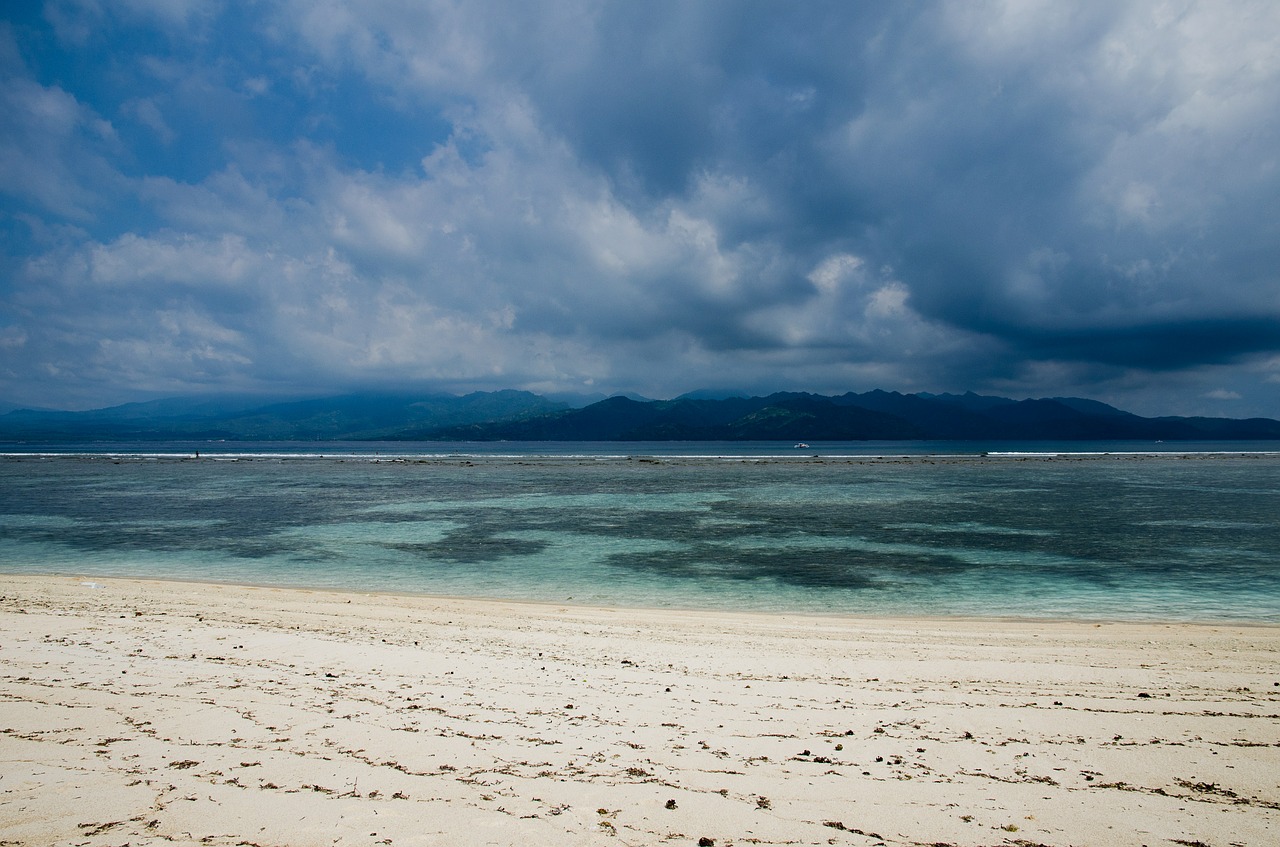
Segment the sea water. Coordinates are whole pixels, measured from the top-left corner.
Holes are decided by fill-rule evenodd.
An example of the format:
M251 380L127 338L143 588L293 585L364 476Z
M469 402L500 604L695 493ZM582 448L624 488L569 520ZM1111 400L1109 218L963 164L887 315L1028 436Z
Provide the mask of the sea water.
M709 608L870 616L945 615L1045 618L1280 622L1280 455L1275 444L819 444L704 444L279 445L207 444L32 446L0 456L0 572L130 576L646 607Z

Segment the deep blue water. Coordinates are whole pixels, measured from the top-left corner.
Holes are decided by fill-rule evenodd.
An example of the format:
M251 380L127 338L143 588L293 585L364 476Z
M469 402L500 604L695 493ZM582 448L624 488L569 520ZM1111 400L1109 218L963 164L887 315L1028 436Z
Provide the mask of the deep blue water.
M530 599L627 606L711 607L789 612L882 615L918 614L1123 619L1280 621L1280 455L1277 444L993 444L859 443L794 448L792 444L209 444L33 446L0 457L0 571L136 576Z

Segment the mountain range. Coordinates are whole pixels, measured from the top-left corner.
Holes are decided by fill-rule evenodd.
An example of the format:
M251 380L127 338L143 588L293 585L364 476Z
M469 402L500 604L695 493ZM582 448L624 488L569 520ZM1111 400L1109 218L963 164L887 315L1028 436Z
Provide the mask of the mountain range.
M353 394L325 398L265 403L254 397L173 398L78 412L19 409L0 415L0 442L160 441L167 440L290 441L325 440L461 441L876 440L1243 440L1280 439L1280 421L1265 418L1141 417L1094 400L1062 397L1020 400L974 394L904 394L879 390L833 396L788 392L752 397L719 397L700 391L665 401L618 395L584 405L522 391L508 390L461 395Z

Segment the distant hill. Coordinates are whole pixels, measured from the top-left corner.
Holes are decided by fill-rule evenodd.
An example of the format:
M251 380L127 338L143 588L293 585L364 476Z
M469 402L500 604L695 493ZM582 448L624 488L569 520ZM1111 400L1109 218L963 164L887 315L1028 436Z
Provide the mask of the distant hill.
M441 428L481 422L499 423L511 419L566 410L569 406L528 392L512 391L478 392L459 397L448 395L355 394L266 404L238 399L231 401L176 398L82 412L14 411L0 416L0 440L38 442L181 440L218 440L245 441L429 439Z
M699 399L693 394L673 400L638 402L616 397L579 409L502 422L482 422L441 429L435 437L448 440L903 440L1203 440L1280 438L1280 422L1271 419L1143 418L1096 401L1077 398L1020 400L976 395L906 395L878 390L860 394L850 393L834 397L788 392L749 398Z
M156 440L300 441L309 440L487 441L850 440L1280 440L1280 421L1265 418L1141 417L1093 400L1058 397L1018 401L974 394L904 394L879 390L833 396L786 392L754 397L695 392L668 401L616 396L579 406L517 390L452 395L356 394L264 404L250 398L176 398L82 412L16 410L0 416L0 442L152 441Z

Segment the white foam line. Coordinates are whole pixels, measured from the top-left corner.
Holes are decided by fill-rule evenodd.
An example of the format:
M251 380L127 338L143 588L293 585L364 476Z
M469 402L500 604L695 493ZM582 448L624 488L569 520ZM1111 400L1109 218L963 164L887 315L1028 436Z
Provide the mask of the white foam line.
M1251 451L1081 451L1027 452L1005 451L991 451L981 454L990 457L1073 457L1078 456L1101 457L1111 456L1172 457L1197 456L1280 456L1280 451Z

